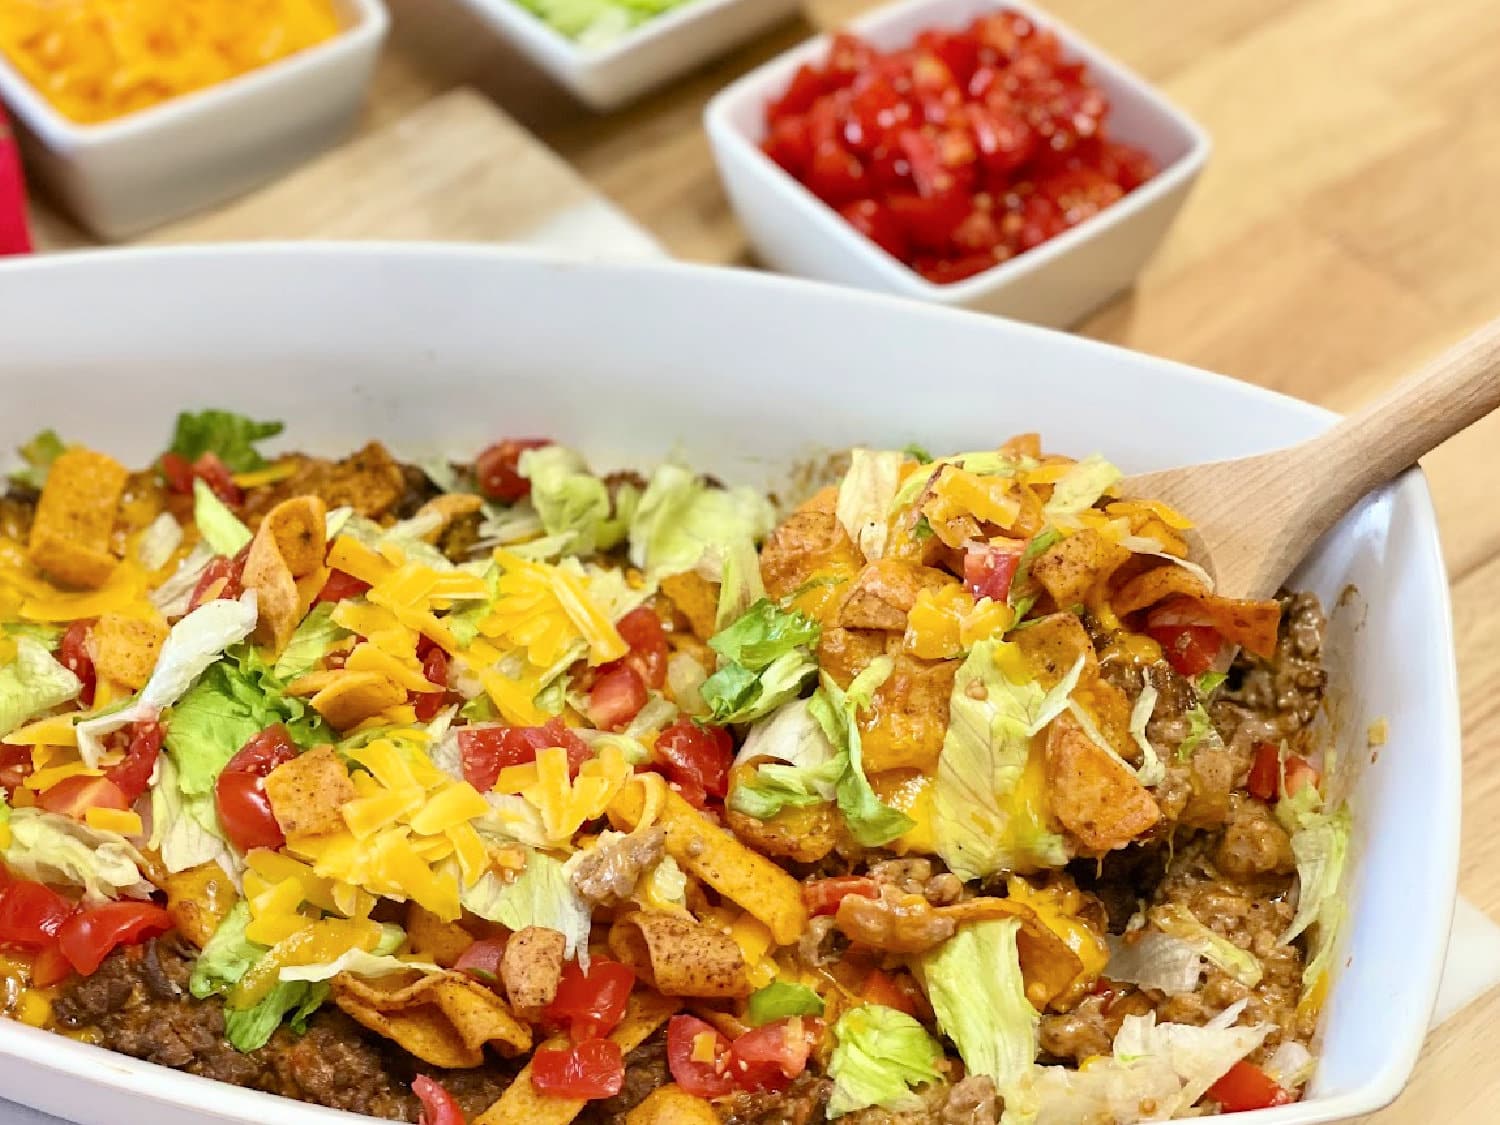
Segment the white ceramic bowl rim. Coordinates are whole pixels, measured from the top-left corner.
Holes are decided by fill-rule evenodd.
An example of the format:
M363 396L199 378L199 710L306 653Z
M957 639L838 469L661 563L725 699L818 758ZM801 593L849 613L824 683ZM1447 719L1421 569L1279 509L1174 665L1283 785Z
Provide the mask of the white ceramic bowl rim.
M841 227L846 248L872 262L889 280L915 296L962 304L977 298L996 285L1038 269L1064 255L1105 227L1121 223L1199 173L1211 150L1211 141L1202 127L1159 93L1151 84L1061 20L1023 0L992 0L994 9L1011 8L1058 35L1066 55L1075 58L1084 53L1090 73L1111 72L1120 82L1136 87L1157 113L1168 119L1191 139L1184 152L1145 182L1105 208L1037 246L960 281L944 284L934 283L865 237L835 210L772 160L743 131L729 123L728 106L746 97L773 71L790 79L800 65L825 59L835 31L812 37L739 78L712 99L704 114L727 141L741 147L770 174L769 182L784 196L793 195L819 219ZM902 19L907 11L919 8L930 0L907 0L903 3L878 7L850 21L838 30L863 35Z
M51 104L4 54L0 52L0 90L13 100L13 109L33 130L45 138L56 137L75 138L82 143L128 139L187 118L227 100L273 85L286 77L318 66L330 54L384 38L391 20L381 0L344 0L353 17L331 38L215 84L185 93L114 119L88 123L74 122Z
M670 263L587 264L490 247L359 244L260 244L230 247L157 248L0 261L0 292L14 286L16 299L0 302L0 330L21 306L13 331L22 355L43 340L49 363L101 369L121 346L115 336L52 346L57 324L74 323L81 310L63 301L131 299L129 307L151 309L147 320L131 323L129 337L169 340L174 362L202 347L176 305L163 305L161 291L180 287L202 302L239 302L274 280L283 286L268 303L296 311L298 330L328 337L328 354L311 360L356 363L363 321L328 321L325 305L308 300L324 286L359 282L368 297L394 299L420 292L429 303L441 285L403 289L400 278L463 283L470 295L484 268L499 289L508 283L519 299L527 283L559 294L572 278L585 290L649 294L631 305L646 326L677 323L678 307L650 301L684 301L692 293L713 290L714 325L768 312L809 326L804 351L822 358L837 354L820 325L857 318L887 341L899 332L927 341L940 332L971 340L981 331L1036 357L1051 352L1058 369L1117 366L1130 384L1161 382L1199 410L1211 403L1220 412L1239 402L1258 441L1307 437L1330 424L1333 414L1274 392L1168 361L1155 360L1099 342L938 306L768 275ZM1372 499L1401 498L1408 522L1395 554L1423 580L1421 603L1398 606L1426 628L1421 673L1431 708L1422 763L1430 805L1412 818L1424 847L1404 864L1422 879L1399 888L1411 920L1398 937L1408 956L1398 965L1362 961L1359 974L1366 1003L1391 1004L1370 982L1400 973L1401 1019L1368 1031L1392 1046L1381 1067L1344 1091L1246 1117L1264 1125L1310 1125L1372 1112L1395 1097L1411 1072L1437 992L1457 884L1459 833L1460 736L1450 614L1434 515L1423 477L1415 470ZM202 1106L204 1114L241 1121L334 1122L336 1111L296 1104L147 1064L0 1020L0 1057L15 1058L175 1107ZM557 336L551 327L525 333L528 348L551 349ZM1224 456L1249 452L1236 429L1223 431ZM718 336L683 357L697 364L724 346ZM589 305L595 328L626 312ZM238 332L264 332L266 321L255 319ZM423 343L420 355L436 363L441 352ZM1144 439L1167 424L1159 421L1144 427ZM24 381L35 374L17 367L12 377ZM760 362L752 348L738 362ZM576 325L556 325L573 340ZM964 359L971 373L983 356ZM258 393L246 385L241 400ZM870 421L855 410L850 421ZM671 354L672 344L650 346Z

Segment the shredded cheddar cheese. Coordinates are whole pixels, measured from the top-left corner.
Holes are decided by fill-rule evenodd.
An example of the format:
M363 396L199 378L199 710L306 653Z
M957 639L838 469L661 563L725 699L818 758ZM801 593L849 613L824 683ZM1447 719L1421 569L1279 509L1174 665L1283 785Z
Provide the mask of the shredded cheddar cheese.
M84 124L108 121L223 82L337 36L341 26L329 0L0 0L0 50L49 102L71 120Z

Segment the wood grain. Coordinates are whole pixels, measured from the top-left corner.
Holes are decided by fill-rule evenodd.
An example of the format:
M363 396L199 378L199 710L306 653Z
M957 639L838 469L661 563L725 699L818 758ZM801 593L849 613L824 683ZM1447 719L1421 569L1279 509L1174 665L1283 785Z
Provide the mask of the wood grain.
M1090 335L1237 376L1341 410L1351 409L1500 311L1500 209L1493 205L1500 169L1500 31L1494 0L1043 0L1059 17L1156 83L1200 120L1215 138L1215 154L1175 230L1136 288L1080 327ZM390 0L395 23L362 130L374 135L457 85L474 85L558 151L581 176L652 232L678 257L720 263L748 261L747 243L721 193L699 122L702 105L720 85L814 30L873 6L875 0L807 0L807 15L620 114L600 118L578 107L450 0ZM1500 781L1500 509L1493 484L1500 467L1500 418L1491 417L1426 458L1453 578L1464 713L1466 768L1463 892L1500 917ZM1491 1064L1488 1033L1500 1022L1499 992L1461 1014L1432 1038L1409 1091L1372 1121L1385 1125L1491 1120L1500 1101L1500 1069ZM503 149L464 155L484 171L435 186L472 231L506 228L489 193L503 176ZM77 245L78 233L41 207L38 232L47 246ZM426 151L435 162L451 161L458 141L436 125ZM283 207L301 216L326 213L320 199L282 195Z

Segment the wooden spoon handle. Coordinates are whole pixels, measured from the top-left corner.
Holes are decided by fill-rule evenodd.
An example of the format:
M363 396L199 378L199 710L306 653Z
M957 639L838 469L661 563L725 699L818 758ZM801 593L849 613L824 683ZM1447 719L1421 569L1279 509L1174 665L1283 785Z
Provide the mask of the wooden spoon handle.
M1336 519L1363 495L1399 475L1435 447L1500 406L1500 319L1490 322L1401 382L1381 397L1306 445L1303 465L1320 489L1328 489L1323 498Z

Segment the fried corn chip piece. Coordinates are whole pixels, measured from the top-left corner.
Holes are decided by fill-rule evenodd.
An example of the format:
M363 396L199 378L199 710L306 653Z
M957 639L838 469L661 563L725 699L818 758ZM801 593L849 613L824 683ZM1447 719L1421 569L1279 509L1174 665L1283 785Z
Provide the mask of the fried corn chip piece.
M1264 659L1269 659L1275 654L1280 616L1280 603L1275 600L1232 599L1211 595L1197 598L1177 597L1157 605L1150 616L1154 626L1195 625L1213 628L1227 640Z
M1107 539L1091 527L1060 539L1038 555L1032 562L1030 573L1052 598L1058 608L1064 610L1086 601L1091 591L1102 584L1124 563L1132 557L1130 551Z
M1089 851L1105 852L1126 846L1158 823L1162 814L1157 802L1139 780L1105 748L1098 745L1070 713L1063 712L1047 727L1045 747L1046 787L1051 813Z
M832 511L799 510L773 531L760 552L761 571L767 595L775 601L802 592L795 600L794 607L828 624L842 596L837 580L853 577L864 564L864 560Z
M1209 596L1211 592L1199 577L1183 567L1172 565L1154 567L1132 577L1116 590L1110 601L1116 615L1123 617L1154 605L1169 598L1180 596L1198 598Z
M793 944L807 927L807 915L799 882L777 864L749 849L726 830L715 826L677 793L666 790L656 822L666 829L666 850L686 872L706 883L766 925L778 945ZM636 778L626 783L607 809L613 825L623 831L632 831L644 814L646 798L645 784Z
M309 702L336 730L347 730L367 718L405 701L406 690L379 673L342 670L329 683L314 694Z
M836 617L836 624L845 628L905 631L909 614L922 591L958 585L958 580L945 571L894 558L886 558L865 566L850 585Z
M234 905L239 896L232 879L218 864L212 862L164 876L163 885L167 898L166 909L176 929L202 950Z
M751 991L743 954L736 942L727 934L689 918L660 912L636 911L614 923L609 934L609 948L621 962L631 967L639 977L664 995L700 998L746 997Z
M150 621L114 613L105 613L100 616L88 634L89 651L98 674L134 690L144 687L156 665L159 654L168 633L167 625L160 620Z
M625 1125L719 1125L720 1119L707 1101L687 1093L673 1083L654 1090L625 1117Z
M412 518L419 521L434 518L437 522L432 530L424 533L420 538L429 543L437 543L452 524L457 520L481 511L483 504L482 498L472 493L448 493L433 498L422 505Z
M1029 621L1027 628L1014 632L1011 638L1021 651L1042 687L1049 690L1067 675L1082 656L1084 662L1080 681L1095 679L1099 674L1099 661L1093 642L1078 616L1064 611Z
M267 513L249 546L242 579L244 587L257 592L259 616L254 640L279 652L290 639L302 617L303 598L296 579L316 571L322 566L325 546L326 509L322 501L312 496L300 496L282 502Z
M107 455L83 448L72 448L60 455L51 466L32 521L28 546L31 560L39 569L66 586L94 589L103 586L119 562L109 551L111 534L129 471Z
M872 773L907 768L930 772L936 768L949 721L949 709L955 675L961 662L956 659L933 661L919 659L901 651L902 637L893 633L891 642L892 671L873 696L872 706L859 714L865 769Z
M335 1004L363 1026L391 1040L416 1057L435 1066L458 1069L482 1065L485 1045L492 1045L503 1055L512 1056L528 1050L533 1043L530 1028L515 1018L503 1000L486 986L462 974L450 972L442 974L428 974L412 982L405 973L367 981L344 972L333 979L332 994Z
M705 642L715 634L719 588L692 570L681 574L664 577L660 583L662 591L687 620L694 635Z
M513 934L506 945L500 967L500 975L513 1009L519 1012L538 1012L555 1000L566 958L566 939L562 933L548 928L529 926Z
M408 943L415 954L445 967L451 967L475 940L474 936L456 922L446 921L414 902L408 905L406 924Z
M356 798L356 791L345 767L331 746L323 744L277 767L265 778L264 785L274 815L283 832L289 836L317 836L341 830L345 827L341 807Z
M475 1120L474 1125L570 1125L586 1105L585 1101L544 1095L537 1092L531 1080L531 1063L527 1063L499 1099ZM624 1018L608 1037L620 1046L622 1053L627 1054L649 1038L680 1006L678 1002L651 991L638 990L631 996ZM546 1048L564 1048L570 1044L565 1036L544 1043Z
M791 859L801 863L815 863L831 852L839 840L841 819L830 802L801 808L790 805L769 819L763 820L735 811L731 802L726 803L725 815L726 823L734 834L760 854ZM757 779L758 760L733 766L730 777L730 792Z

